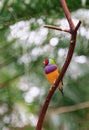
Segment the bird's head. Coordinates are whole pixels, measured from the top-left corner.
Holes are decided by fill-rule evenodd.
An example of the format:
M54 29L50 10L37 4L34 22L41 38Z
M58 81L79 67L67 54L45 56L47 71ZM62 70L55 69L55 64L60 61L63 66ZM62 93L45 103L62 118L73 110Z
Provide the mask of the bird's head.
M49 58L50 59L45 59L43 62L44 67L45 66L55 64L55 61L53 59Z

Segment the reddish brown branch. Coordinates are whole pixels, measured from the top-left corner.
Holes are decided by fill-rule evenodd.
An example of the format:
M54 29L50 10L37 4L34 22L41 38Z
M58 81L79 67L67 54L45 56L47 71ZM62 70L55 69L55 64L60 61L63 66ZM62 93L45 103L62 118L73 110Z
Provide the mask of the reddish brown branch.
M76 32L80 26L81 22L80 20L75 28Z
M61 0L62 7L66 16L67 19L70 27L70 30L73 31L75 27L70 14L69 10L65 1L66 0Z
M66 32L70 33L70 30L66 29L62 29L58 27L49 25L44 25L45 29L46 28L57 30Z
M53 84L51 88L52 88L49 92L44 104L42 110L40 114L36 128L36 130L41 130L42 128L44 118L49 104L53 94L54 94L55 91L60 82L64 76L67 69L70 63L74 50L76 42L77 31L81 23L81 22L80 20L76 27L75 26L72 20L70 13L66 4L65 0L61 0L61 3L65 14L68 21L70 27L70 31L71 35L70 44L68 52L67 57L60 73L60 74L57 79L55 83L56 84Z

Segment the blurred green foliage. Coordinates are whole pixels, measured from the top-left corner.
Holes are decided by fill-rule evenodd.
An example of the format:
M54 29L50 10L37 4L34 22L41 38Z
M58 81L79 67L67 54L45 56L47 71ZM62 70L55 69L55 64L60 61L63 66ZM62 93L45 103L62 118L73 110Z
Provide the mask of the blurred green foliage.
M61 32L50 30L43 28L44 24L49 24L63 27L68 28L68 25L66 25L65 15L64 14L61 6L60 1L52 0L44 1L34 0L1 0L0 3L0 130L33 130L35 129L39 114L41 110L46 97L49 90L50 85L46 79L44 73L44 69L42 65L42 62L45 58L50 57L54 58L59 66L63 67L62 66L65 60L69 44L70 37L69 34ZM67 0L67 3L70 10L73 18L78 21L80 19L82 20L82 24L78 32L77 42L74 55L70 65L63 80L64 82L64 98L59 91L56 91L52 98L48 111L63 107L64 106L70 106L85 102L89 100L89 48L89 20L88 16L89 10L89 4L88 0L86 1L86 6L82 6L81 0L76 1L74 0ZM88 130L89 126L89 109L83 109L77 110L73 112L64 113L56 115L55 113L45 118L44 125L44 130L48 130L48 129L52 130L56 129L59 130L84 130L84 129ZM82 15L84 11L87 15ZM80 11L80 13L77 12Z

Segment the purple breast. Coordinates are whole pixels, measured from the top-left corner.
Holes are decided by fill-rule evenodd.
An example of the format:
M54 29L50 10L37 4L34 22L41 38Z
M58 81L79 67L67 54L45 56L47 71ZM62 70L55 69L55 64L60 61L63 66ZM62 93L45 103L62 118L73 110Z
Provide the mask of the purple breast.
M45 67L45 73L47 74L56 70L57 68L57 66L55 65L49 65Z

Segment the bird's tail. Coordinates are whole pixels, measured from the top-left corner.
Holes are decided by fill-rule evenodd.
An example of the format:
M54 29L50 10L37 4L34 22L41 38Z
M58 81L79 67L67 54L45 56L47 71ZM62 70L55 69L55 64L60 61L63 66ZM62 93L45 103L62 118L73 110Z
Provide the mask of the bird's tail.
M64 95L63 90L63 86L62 88L63 84L63 83L62 80L59 84L58 88L61 92L63 96Z

